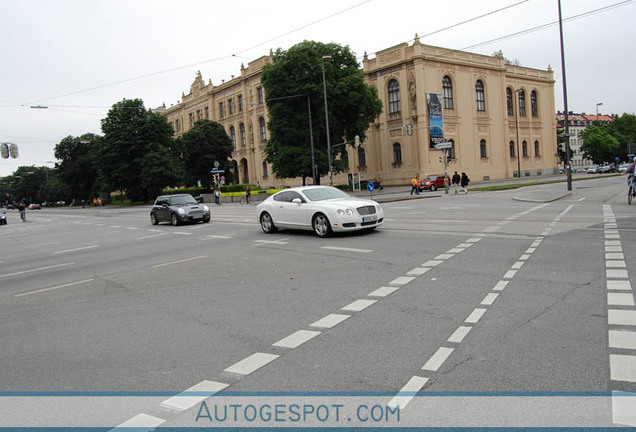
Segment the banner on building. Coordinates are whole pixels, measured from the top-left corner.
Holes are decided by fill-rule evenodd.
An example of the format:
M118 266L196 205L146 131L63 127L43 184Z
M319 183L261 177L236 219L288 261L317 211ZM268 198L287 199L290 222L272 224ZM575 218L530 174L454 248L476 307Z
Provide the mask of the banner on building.
M435 148L436 145L444 141L442 111L441 94L433 93L426 93L429 115L429 122L430 148Z

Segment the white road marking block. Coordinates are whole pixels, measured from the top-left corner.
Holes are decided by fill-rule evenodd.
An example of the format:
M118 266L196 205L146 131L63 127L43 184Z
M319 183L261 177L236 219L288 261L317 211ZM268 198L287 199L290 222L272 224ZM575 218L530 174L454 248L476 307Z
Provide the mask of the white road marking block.
M608 324L613 325L636 326L636 311L632 310L622 310L608 309Z
M626 349L636 349L636 332L631 331L609 330L609 348Z
M184 392L170 398L161 403L161 406L172 409L182 411L190 408L229 386L229 384L213 381L205 380L191 387ZM200 395L187 395L192 392L198 392L205 393Z
M617 260L606 260L606 268L626 268L626 264L625 261Z
M318 331L300 330L273 344L274 346L293 349L299 346L322 333Z
M493 291L503 291L504 288L508 285L509 281L500 280L493 288Z
M628 274L627 270L611 269L607 269L606 272L606 278L609 279L613 279L615 278L620 279L624 279L628 278Z
M361 299L359 299L342 308L342 310L349 311L358 312L363 310L377 302L377 300Z
M469 332L472 328L473 327L465 326L461 326L456 329L456 331L448 338L447 342L456 343L461 343L465 337Z
M317 321L310 325L312 327L327 328L331 328L337 325L350 317L350 315L338 314L331 314Z
M608 305L613 306L635 306L633 294L631 293L607 293L607 301Z
M259 369L264 366L273 361L279 357L279 355L258 352L244 359L225 369L226 372L234 373L242 375L248 375Z
M617 381L636 382L636 356L630 355L620 355L610 354L610 367L611 379Z
M405 285L414 280L415 278L416 277L411 277L401 276L403 277L399 277L390 282L389 283L389 284L398 285Z
M516 275L517 271L518 270L510 270L503 276L505 280L506 279L510 279L514 277Z
M421 369L424 370L437 371L450 355L454 350L453 348L440 347L436 352L424 365Z
M486 309L482 308L475 308L471 314L466 318L465 322L474 324L478 322L486 311Z
M481 305L492 305L496 299L499 295L498 293L488 293L485 298L482 300Z
M418 267L413 269L406 274L409 276L420 276L427 272L431 270L431 268L429 267Z
M400 288L398 287L388 287L384 286L379 288L372 292L368 294L369 296L378 297L385 297L391 294Z
M612 402L613 422L618 425L636 426L636 393L618 392L612 392Z
M132 418L110 430L109 432L115 432L119 429L128 428L134 428L135 432L142 432L151 431L165 422L166 420L155 417L148 415L142 413Z
M607 283L607 289L610 290L620 290L631 291L632 288L631 283L629 280L608 280Z
M416 376L413 376L398 393L388 404L388 407L391 407L393 409L396 407L405 408L407 404L411 401L415 394L421 390L427 382L428 378Z
M423 266L421 267L434 267L442 263L444 261L438 260L430 260L421 265Z

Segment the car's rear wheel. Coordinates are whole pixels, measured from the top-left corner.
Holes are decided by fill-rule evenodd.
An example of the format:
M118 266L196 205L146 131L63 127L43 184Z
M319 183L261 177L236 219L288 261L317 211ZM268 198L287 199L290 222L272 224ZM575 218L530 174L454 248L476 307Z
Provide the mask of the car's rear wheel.
M209 223L211 219L209 218L207 218L203 220L203 223Z
M157 225L159 222L155 214L153 213L151 213L150 216L150 218L152 225Z
M263 231L264 232L268 234L274 233L277 231L277 227L276 227L270 214L266 212L263 212L260 217L260 221L261 227Z
M332 230L328 219L323 213L317 213L313 218L312 225L315 233L320 237L327 237L332 234Z
M175 213L172 213L171 216L171 224L174 226L178 226L180 221L179 220L179 219Z
M431 185L430 188L431 191L435 191L437 189L435 185Z

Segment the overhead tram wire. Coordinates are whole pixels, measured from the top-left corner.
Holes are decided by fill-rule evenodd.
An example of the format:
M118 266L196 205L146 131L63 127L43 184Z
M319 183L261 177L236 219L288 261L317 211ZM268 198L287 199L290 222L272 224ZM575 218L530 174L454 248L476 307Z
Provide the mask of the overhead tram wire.
M320 19L316 20L275 37L248 48L239 51L235 54L227 55L216 58L167 69L138 76L88 88L83 89L68 93L33 101L22 105L30 105L69 96L109 87L125 83L163 74L193 67L230 58L241 57L238 55L255 48L261 46L288 35L344 13L368 3L374 0L366 0Z

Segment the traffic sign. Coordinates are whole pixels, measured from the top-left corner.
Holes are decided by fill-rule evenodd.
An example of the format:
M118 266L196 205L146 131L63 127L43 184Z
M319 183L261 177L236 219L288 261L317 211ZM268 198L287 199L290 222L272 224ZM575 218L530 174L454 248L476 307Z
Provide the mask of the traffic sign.
M373 182L372 184L371 182L367 184L367 189L369 192L373 192L375 188Z
M443 142L439 143L434 146L437 149L448 149L452 148L452 144L454 144L450 141L446 141L448 142Z

